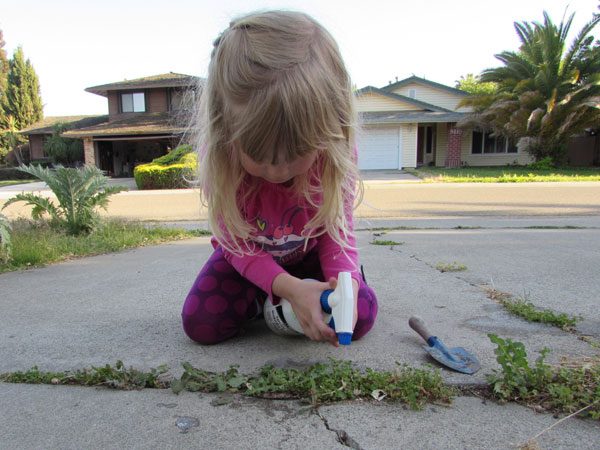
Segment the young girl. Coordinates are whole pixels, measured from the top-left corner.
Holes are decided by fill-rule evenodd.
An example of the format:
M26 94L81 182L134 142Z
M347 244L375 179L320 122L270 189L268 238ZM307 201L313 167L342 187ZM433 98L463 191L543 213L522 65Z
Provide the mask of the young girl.
M200 159L200 184L214 235L214 252L199 274L185 301L182 314L184 331L192 340L205 344L214 344L237 335L246 322L257 315L266 297L288 299L305 333L310 339L337 344L336 334L323 321L319 299L322 291L335 287L338 273L346 270L352 273L355 305L353 339L359 339L371 329L377 313L377 301L373 291L359 274L352 215L356 191L362 193L356 162L353 127L355 121L352 86L335 41L325 29L307 15L294 12L273 11L248 15L232 22L215 42L198 114Z

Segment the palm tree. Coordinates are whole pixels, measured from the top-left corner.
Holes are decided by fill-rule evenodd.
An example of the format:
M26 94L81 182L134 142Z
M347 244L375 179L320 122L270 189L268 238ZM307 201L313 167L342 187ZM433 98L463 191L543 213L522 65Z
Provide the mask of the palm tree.
M600 20L600 16L596 15L578 33L567 50L567 40L574 14L558 25L554 24L548 14L544 12L544 23L515 22L514 26L521 42L518 52L506 51L494 56L502 62L504 66L483 70L480 81L497 83L497 92L487 95L476 95L468 98L462 103L473 107L475 112L463 124L489 129L498 134L520 141L521 145L537 159L549 156L559 163L564 156L568 139L573 135L590 128L597 128L600 122L600 55L596 48L591 47L594 37L588 35Z

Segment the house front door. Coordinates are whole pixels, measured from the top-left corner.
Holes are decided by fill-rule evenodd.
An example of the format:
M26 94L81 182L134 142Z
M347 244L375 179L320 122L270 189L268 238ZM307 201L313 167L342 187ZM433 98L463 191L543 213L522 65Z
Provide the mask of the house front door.
M418 126L417 141L417 165L423 165L424 159L425 137L425 127L423 126Z

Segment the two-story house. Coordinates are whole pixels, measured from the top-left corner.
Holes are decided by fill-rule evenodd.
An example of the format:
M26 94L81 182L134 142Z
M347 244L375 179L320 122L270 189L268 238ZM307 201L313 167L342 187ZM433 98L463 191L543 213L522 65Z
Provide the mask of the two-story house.
M69 129L61 135L70 138L82 139L84 148L84 163L93 164L113 176L131 176L135 165L149 161L166 153L179 144L186 127L185 119L189 100L193 100L195 91L203 81L196 76L169 73L85 88L87 92L107 97L108 115L96 116L54 117L46 119L22 131L29 137L31 159L39 159L45 156L43 148L44 139L51 134L53 125L59 122L64 123Z

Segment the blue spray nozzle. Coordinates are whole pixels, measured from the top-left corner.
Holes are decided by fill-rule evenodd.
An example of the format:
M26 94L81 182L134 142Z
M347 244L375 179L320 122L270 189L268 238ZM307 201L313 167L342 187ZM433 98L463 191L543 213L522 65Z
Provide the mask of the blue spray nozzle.
M337 333L338 341L339 345L350 345L351 343L352 337L352 333L344 332L340 333Z

